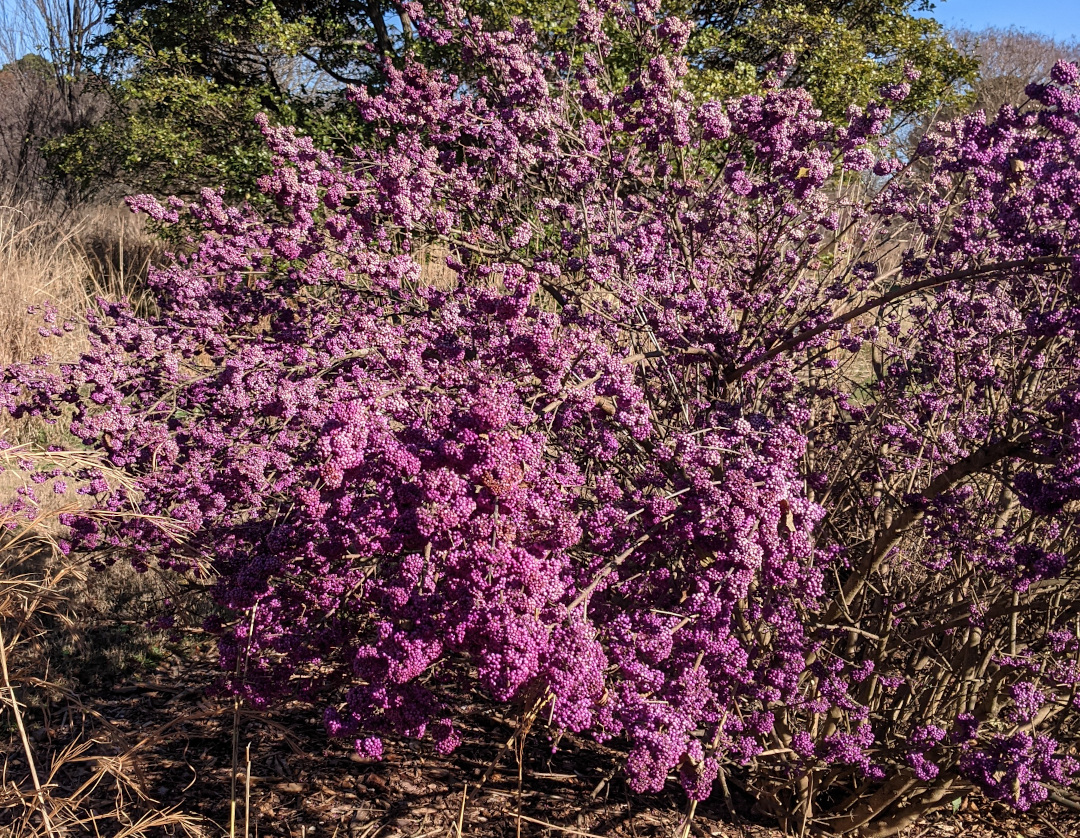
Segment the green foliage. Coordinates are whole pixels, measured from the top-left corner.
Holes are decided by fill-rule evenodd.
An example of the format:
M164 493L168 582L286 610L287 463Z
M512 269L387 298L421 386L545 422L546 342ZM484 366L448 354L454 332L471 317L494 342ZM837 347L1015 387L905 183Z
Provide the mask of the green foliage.
M554 48L565 45L574 29L579 11L577 0L551 0L545 3L533 0L472 0L464 5L470 13L483 17L486 27L495 30L507 30L515 17L528 20L536 32Z
M828 118L841 121L850 104L864 104L884 85L902 82L906 63L921 74L904 106L916 113L952 99L958 83L974 79L978 64L952 47L937 20L919 15L933 10L931 4L914 0L762 0L695 0L681 10L700 23L690 45L699 62L694 87L703 98L755 91L769 67L787 53L794 55L796 63L785 84L806 88Z
M265 171L270 161L253 117L259 113L268 113L274 122L294 125L328 148L350 145L362 139L352 111L341 94L345 83L372 83L379 56L365 48L373 37L370 26L341 24L335 12L340 3L306 7L310 12L300 15L301 3L292 7L266 0L260 4L210 0L123 0L117 5L110 30L102 42L107 54L101 71L108 78L115 106L112 118L51 143L47 149L57 169L87 185L120 181L127 189L188 195L204 185L226 184L232 200L256 196L255 179Z
M28 53L21 57L0 66L0 73L12 72L45 80L54 79L56 70L53 65L46 57L33 53Z
M324 148L344 149L365 140L365 130L342 95L347 84L381 87L383 57L398 61L415 46L408 11L395 0L118 0L103 46L107 57L102 67L116 103L113 118L52 142L47 150L59 172L85 186L120 181L127 190L190 194L203 185L225 184L233 201L258 195L254 182L270 163L253 119L266 112L274 123L294 125ZM906 63L921 73L907 104L913 112L932 110L974 77L976 63L953 49L934 20L916 15L925 8L910 0L763 0L669 0L666 10L697 21L689 53L694 70L690 88L702 99L757 91L779 57L792 52L797 60L786 84L807 87L828 118L841 120L851 103L863 104L883 85L902 81ZM577 0L470 0L466 8L493 29L507 28L514 16L529 20L551 51L570 46L577 14ZM612 32L617 60L611 70L628 79L637 68L641 50L626 33ZM427 48L413 53L423 62L448 68L467 80L471 71L451 49Z
M116 88L123 115L56 140L45 149L61 172L91 188L95 182L118 180L134 188L154 191L187 193L202 183L226 183L242 185L241 191L248 191L253 179L266 167L266 156L257 151L258 135L252 119L260 109L260 99L247 90L223 88L205 80L181 76L170 78L152 78L121 82Z

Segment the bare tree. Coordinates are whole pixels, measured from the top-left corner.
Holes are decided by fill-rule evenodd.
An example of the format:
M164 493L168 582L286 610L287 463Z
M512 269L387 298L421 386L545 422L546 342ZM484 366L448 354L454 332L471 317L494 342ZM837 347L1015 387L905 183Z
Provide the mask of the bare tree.
M950 35L957 49L979 62L979 78L972 86L973 108L983 110L989 114L995 113L1005 104L1019 106L1028 100L1024 90L1028 84L1048 81L1053 64L1060 59L1080 62L1080 42L1060 40L1014 28L990 28L979 31L953 30Z
M43 182L48 168L42 151L45 143L101 118L108 100L92 69L94 41L106 23L106 6L98 0L18 0L7 5L0 18L0 201L7 202L71 200L76 194L71 188L57 190L56 185Z
M94 51L94 41L102 33L107 21L108 9L106 0L12 0L6 7L6 12L0 11L0 48L10 60L32 51L48 60L59 79L80 80L89 69L89 61Z

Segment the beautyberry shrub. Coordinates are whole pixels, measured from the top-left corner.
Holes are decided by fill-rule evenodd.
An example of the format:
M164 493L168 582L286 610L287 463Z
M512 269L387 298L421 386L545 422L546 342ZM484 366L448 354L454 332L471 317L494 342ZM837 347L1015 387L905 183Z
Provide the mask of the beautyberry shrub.
M386 733L429 739L444 754L460 742L454 723L474 690L546 725L624 747L630 788L657 792L674 776L694 800L707 798L720 771L739 773L762 807L795 827L818 819L834 831L886 835L972 786L1022 809L1074 781L1077 729L1080 466L1080 95L1075 67L1061 64L1027 110L966 117L927 134L910 160L889 151L890 105L907 94L898 86L836 128L796 89L696 105L683 86L688 24L644 4L583 4L574 55L543 55L526 23L495 33L450 4L435 14L413 9L420 37L457 45L478 74L475 86L414 63L387 69L386 89L352 96L379 141L343 159L263 120L275 172L260 184L280 210L268 219L207 189L193 205L138 196L129 203L159 223L203 230L150 278L157 310L151 317L105 301L91 319L92 349L77 363L54 368L44 359L4 370L0 405L14 415L70 420L71 431L131 477L130 486L83 485L101 514L69 515L70 550L208 575L226 620L217 624L223 670L244 673L232 686L255 705L296 696L323 705L328 731L378 759ZM624 85L608 69L610 24L631 32L640 47L639 71ZM171 540L153 516L181 521L188 537Z

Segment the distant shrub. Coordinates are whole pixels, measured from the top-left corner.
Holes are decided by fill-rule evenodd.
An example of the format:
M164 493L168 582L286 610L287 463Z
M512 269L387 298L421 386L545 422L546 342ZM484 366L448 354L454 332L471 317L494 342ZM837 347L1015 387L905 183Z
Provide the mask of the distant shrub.
M583 10L575 59L542 57L527 26L488 34L454 11L417 20L419 36L458 44L480 79L474 88L414 64L393 71L383 94L353 97L381 143L346 160L264 122L276 170L261 186L279 204L279 221L227 206L210 190L195 204L138 197L131 204L164 224L199 222L206 235L150 277L160 314L147 319L111 303L92 318L92 350L58 375L34 364L8 367L0 403L16 416L76 410L71 430L135 479L142 513L175 518L192 533L179 545L145 517L69 516L71 550L184 570L212 566L218 601L239 619L219 627L223 669L247 673L233 685L255 704L295 695L324 704L327 728L377 758L385 732L429 738L442 753L456 747L456 697L473 688L559 730L623 743L630 787L655 792L674 773L693 800L708 797L719 771L737 771L764 808L792 825L884 836L976 786L1022 810L1071 783L1076 770L1080 463L1080 90L1074 65L1057 65L1052 84L1031 88L1035 108L952 122L918 145L919 167L888 155L879 137L907 86L894 85L841 129L820 118L806 94L788 89L693 107L682 85L688 25L649 8L608 4ZM634 36L641 49L641 71L623 88L608 84L605 14ZM445 247L458 283L424 283L418 254ZM125 510L135 491L92 482L82 486L104 510Z

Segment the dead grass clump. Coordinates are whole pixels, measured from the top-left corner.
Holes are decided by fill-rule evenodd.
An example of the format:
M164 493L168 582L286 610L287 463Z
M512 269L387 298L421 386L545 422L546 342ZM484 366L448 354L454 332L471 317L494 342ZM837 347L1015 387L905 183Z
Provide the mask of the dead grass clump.
M84 320L87 308L97 296L115 300L127 297L135 306L146 305L145 281L149 267L161 256L162 246L146 232L143 221L121 206L97 206L77 214L59 214L28 205L20 207L0 206L0 365L28 361L45 353L61 361L76 357L85 344ZM27 315L28 307L55 306L60 320L69 320L77 326L60 339L40 335L41 321Z
M446 261L449 252L446 248L436 245L431 245L420 250L415 257L421 268L420 284L443 290L452 290L458 283L459 279L457 273L447 266Z
M164 246L146 230L144 217L135 215L123 205L99 205L83 213L72 234L72 245L88 267L86 287L95 295L114 300L125 298L139 311L147 312L152 305L146 287L146 279L151 266L160 262L164 253Z
M49 652L62 634L79 643L80 620L75 608L87 587L85 568L64 558L56 543L57 515L78 508L72 503L15 512L9 505L0 505L0 729L7 734L0 777L0 834L21 838L83 834L135 837L161 834L161 830L198 835L198 821L172 808L159 806L146 792L134 754L139 746L119 740L106 721L82 704L77 693L54 678ZM34 452L22 448L0 450L0 468L26 472L26 460L47 459L49 465L84 468L90 455L80 452ZM94 465L111 479L121 479L98 464Z
M30 205L16 207L0 206L0 367L47 356L56 364L75 360L87 345L86 313L96 296L117 300L126 297L138 308L149 305L144 282L150 265L161 255L161 245L146 232L142 221L122 206L100 206L87 209L76 215L70 212L62 214ZM8 417L0 417L0 431L5 431L8 441L34 441L67 444L62 429L39 422L14 422ZM58 324L67 324L61 337L44 334L41 314L27 314L30 309L40 310L47 305L55 309Z
M77 327L61 339L45 337L40 332L41 320L27 315L29 307L55 306L61 319L77 323L83 319L88 298L85 282L91 267L75 247L71 236L61 235L55 227L21 209L0 207L0 344L0 365L22 362L47 354L61 359L76 358L85 340L85 331Z

